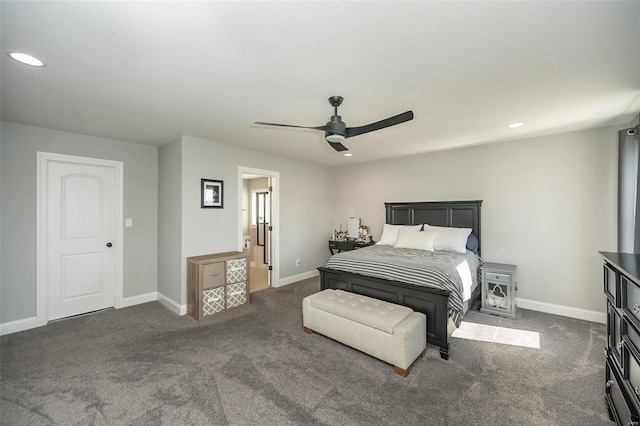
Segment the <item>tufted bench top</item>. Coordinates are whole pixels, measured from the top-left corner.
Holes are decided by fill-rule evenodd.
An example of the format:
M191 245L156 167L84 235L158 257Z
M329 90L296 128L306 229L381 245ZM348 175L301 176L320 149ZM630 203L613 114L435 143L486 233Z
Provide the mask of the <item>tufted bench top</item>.
M310 297L310 303L312 307L331 313L350 320L379 330L387 333L392 334L395 326L411 315L413 310L407 307L340 290L327 289L315 294Z

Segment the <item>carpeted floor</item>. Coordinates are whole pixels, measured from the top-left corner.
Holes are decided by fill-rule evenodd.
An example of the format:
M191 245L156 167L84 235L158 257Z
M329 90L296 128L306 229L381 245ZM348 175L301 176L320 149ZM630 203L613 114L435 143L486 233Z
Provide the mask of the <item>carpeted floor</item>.
M179 317L156 302L76 318L0 338L0 420L3 425L83 424L172 425L302 425L306 424L351 425L462 425L610 425L604 403L605 325L523 310L515 321L468 311L464 322L480 328L488 325L494 338L505 328L529 331L528 337L539 336L539 348L473 340L474 328L465 330L466 338L452 338L451 358L441 361L437 347L428 346L426 357L415 362L407 379L394 374L392 366L321 336L302 332L301 298L320 290L317 278L254 293L250 305L200 323L188 317Z

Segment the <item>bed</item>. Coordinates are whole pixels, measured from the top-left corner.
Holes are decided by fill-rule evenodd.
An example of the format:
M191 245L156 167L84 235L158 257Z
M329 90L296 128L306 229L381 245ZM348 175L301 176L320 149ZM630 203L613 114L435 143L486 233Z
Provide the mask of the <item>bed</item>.
M416 311L424 313L427 317L427 343L439 347L441 358L448 359L450 354L449 336L452 331L452 305L457 305L458 295L452 295L452 290L446 287L440 288L414 284L410 278L403 279L396 276L392 279L379 276L370 276L363 272L367 268L346 270L330 268L326 265L319 268L322 289L339 289L410 307ZM469 201L419 202L403 202L385 203L386 223L394 225L417 225L426 223L433 226L441 226L459 228L471 228L473 233L477 238L477 253L478 261L481 251L481 242L480 215L482 200ZM481 285L476 285L462 303L460 317L471 307L480 294ZM358 256L362 257L366 254L362 252ZM367 251L367 247L358 250ZM471 272L477 275L477 269Z

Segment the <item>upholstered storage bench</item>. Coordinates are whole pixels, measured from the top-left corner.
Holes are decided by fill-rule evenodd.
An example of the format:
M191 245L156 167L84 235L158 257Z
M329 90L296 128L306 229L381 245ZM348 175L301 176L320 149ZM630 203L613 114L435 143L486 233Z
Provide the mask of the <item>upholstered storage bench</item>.
M407 377L409 367L419 356L423 358L426 347L426 316L407 307L340 290L328 289L303 298L303 324L305 332L311 335L314 331L393 365L395 373Z

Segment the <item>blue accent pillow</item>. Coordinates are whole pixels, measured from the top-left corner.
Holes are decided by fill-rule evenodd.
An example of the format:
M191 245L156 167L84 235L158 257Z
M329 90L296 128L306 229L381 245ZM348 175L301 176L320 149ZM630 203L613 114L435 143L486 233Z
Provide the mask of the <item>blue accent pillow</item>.
M474 235L476 234L471 233L468 237L466 244L466 249L473 252L473 253L478 254L479 242L477 236Z

